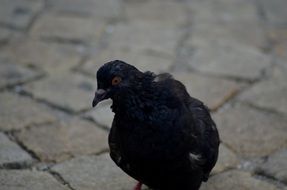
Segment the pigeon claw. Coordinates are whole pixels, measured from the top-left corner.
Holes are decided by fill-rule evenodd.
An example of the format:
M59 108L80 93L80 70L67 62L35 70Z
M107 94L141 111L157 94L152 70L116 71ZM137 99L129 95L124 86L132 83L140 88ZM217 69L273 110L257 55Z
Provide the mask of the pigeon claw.
M141 190L142 183L140 182L138 182L134 189L135 190Z

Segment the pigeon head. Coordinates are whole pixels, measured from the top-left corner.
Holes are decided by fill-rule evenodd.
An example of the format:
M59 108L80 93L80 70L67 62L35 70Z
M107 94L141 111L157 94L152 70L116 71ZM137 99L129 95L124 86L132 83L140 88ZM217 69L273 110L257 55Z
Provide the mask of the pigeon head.
M97 86L98 86L93 102L93 107L95 107L101 101L109 98L113 98L114 95L119 92L123 89L128 88L134 85L136 80L138 76L145 75L141 72L135 67L131 65L119 60L115 60L104 64L97 72Z

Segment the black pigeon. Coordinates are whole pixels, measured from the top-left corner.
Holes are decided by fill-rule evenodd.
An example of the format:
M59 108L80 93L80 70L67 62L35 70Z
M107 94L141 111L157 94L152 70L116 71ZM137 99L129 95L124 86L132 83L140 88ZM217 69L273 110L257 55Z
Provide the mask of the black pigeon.
M105 64L98 70L97 75L98 89L95 93L95 97L93 101L93 108L99 102L110 97L113 100L112 109L115 115L109 136L110 155L113 161L124 171L132 177L140 182L135 189L139 189L142 183L153 189L162 190L198 190L202 182L207 180L211 170L217 161L219 144L220 140L216 126L211 117L208 108L200 101L190 96L182 83L174 79L168 74L162 74L156 75L151 72L142 72L133 66L119 60L115 60Z

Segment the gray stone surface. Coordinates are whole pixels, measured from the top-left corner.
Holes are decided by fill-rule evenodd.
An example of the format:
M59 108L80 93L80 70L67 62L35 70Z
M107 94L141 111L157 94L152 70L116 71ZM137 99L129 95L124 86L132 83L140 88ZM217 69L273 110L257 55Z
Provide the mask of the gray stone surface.
M32 159L30 155L19 147L16 143L12 142L7 136L2 133L0 133L0 167L3 166L16 163L23 164L31 163L32 161Z
M64 179L64 180L68 181L71 186L76 189L87 190L128 190L133 188L136 183L132 178L128 176L119 168L114 164L108 154L102 154L104 155L97 156L81 157L73 159L57 165L52 168L52 170L60 174Z
M264 31L254 23L244 24L247 26L242 26L241 24L233 22L226 24L227 23L207 22L198 22L200 23L195 23L191 32L191 37L188 41L188 44L191 44L212 43L215 41L223 41L221 40L227 41L232 44L233 43L239 44L256 48L265 48L267 44L265 36ZM212 30L209 29L212 27ZM248 28L248 30L245 29Z
M232 98L233 96L237 94L237 93L243 85L243 84L230 81L223 79L212 77L204 76L196 74L189 73L183 72L175 72L174 74L174 78L182 82L186 87L191 96L192 96L199 99L205 103L211 110L215 110L221 106L228 100Z
M29 68L18 65L13 62L12 61L5 58L0 57L0 89L4 87L10 86L25 82L40 76L40 73L35 70L33 70Z
M274 45L274 51L276 62L277 63L278 63L285 66L286 68L287 64L287 27L280 27L276 28L273 28L269 29L268 34L268 36Z
M267 160L264 164L260 165L256 168L257 172L258 173L263 174L272 178L275 178L285 183L287 183L287 149L283 149L276 152L267 158Z
M89 59L81 66L80 70L90 74L95 75L100 66L101 66L105 63L114 60L119 59L124 61L135 66L142 71L151 71L157 73L163 72L167 72L170 67L171 67L173 62L173 58L172 56L160 55L157 54L152 52L148 52L137 50L126 48L109 48L97 51L96 51L91 55L90 59Z
M60 15L54 14L46 14L39 18L32 28L30 34L34 38L48 39L57 40L68 41L76 43L80 43L97 42L99 38L104 31L105 27L105 23L101 20L97 19L85 18L73 16L67 16L59 14Z
M225 143L240 155L247 158L258 156L265 156L275 151L280 147L284 147L287 146L286 141L287 126L287 122L285 118L266 112L258 111L250 107L238 104L227 109L221 111L213 116L219 130L221 140Z
M274 0L270 1L266 0L259 0L259 2L263 8L263 9L265 12L267 20L272 24L277 25L286 25L287 23L287 19L286 21L287 15L286 9L287 3L285 0Z
M176 49L177 43L182 34L181 30L173 25L169 24L162 23L155 21L136 21L134 22L129 22L119 23L110 29L110 36L107 40L112 48L127 48L135 50L147 50L154 51L158 53L164 53L169 55L173 55Z
M70 69L78 65L81 59L81 55L84 49L81 47L74 47L76 48L70 46L52 43L45 43L40 41L23 39L19 39L17 40L13 40L9 45L5 46L0 53L3 57L7 57L14 62L26 65L34 65L46 71L51 73L58 72L62 72Z
M216 174L232 168L236 168L236 167L239 163L239 161L236 155L223 144L221 142L219 149L219 153L218 160L216 164L211 173L214 174Z
M238 22L241 24L245 23L243 22L258 21L258 18L259 20L256 10L256 6L254 3L247 0L215 0L217 1L209 0L202 1L198 0L194 0L196 1L192 1L188 2L188 6L189 5L192 12L193 20L198 21L204 22L205 21L219 21L228 23L229 22ZM206 11L201 11L201 10L205 10Z
M187 10L184 4L180 1L131 1L127 3L124 5L125 15L128 20L137 21L153 21L151 22L157 21L159 25L160 24L178 24L176 25L184 24L187 20L187 14L184 14Z
M27 147L31 150L43 161L61 161L71 157L72 156L76 156L86 154L98 153L108 148L107 141L107 133L93 124L89 122L77 119L71 119L64 122L59 122L38 127L34 127L23 130L15 134L19 141L20 141Z
M82 1L74 0L49 0L48 2L47 0L47 5L50 10L57 12L66 13L84 16L92 16L98 18L104 18L102 19L109 18L116 18L120 16L122 7L121 6L121 0L86 0Z
M69 188L61 184L54 178L50 175L46 173L42 172L26 170L0 170L0 184L1 190L54 190L69 190Z
M270 65L270 57L260 52L256 49L248 46L232 44L228 42L220 41L221 42L208 43L206 44L194 45L195 50L189 61L189 65L196 70L206 73L211 73L211 74L227 76L252 80L258 79L266 67L267 69Z
M268 27L267 34L270 39L271 40L276 44L283 43L281 42L286 42L287 40L287 27Z
M276 58L276 62L280 64L285 66L287 69L287 63L286 65L287 59L287 40L286 41L284 41L281 43L276 45L275 48L275 52L277 56ZM287 35L286 34L286 39L287 39Z
M21 129L28 126L41 124L50 122L55 121L56 118L51 111L51 110L44 106L37 103L36 103L29 98L22 97L11 93L5 92L0 94L0 114L1 118L0 127L1 130L6 130Z
M8 0L1 0L0 13L0 23L12 27L19 29L23 29L27 27L30 23L34 16L40 11L43 6L43 1L41 0L12 0L14 1Z
M3 28L0 28L0 45L3 43L7 42L9 38L11 35L11 31L7 29Z
M54 75L50 75L49 77L42 80L30 83L24 87L25 90L33 94L33 96L39 99L44 100L62 108L69 111L76 112L82 111L91 108L91 104L92 102L95 89L94 85L95 81L89 78L83 76L76 73L59 73Z
M257 189L264 190L275 190L279 189L275 186L264 181L252 177L250 173L235 170L231 170L218 175L216 175L208 180L208 182L203 184L203 186L199 189L204 190L231 190L229 189L238 190L253 190Z
M103 102L98 105L93 109L84 114L84 118L85 117L89 118L93 120L99 124L105 127L111 128L109 127L111 127L114 116L114 114L111 109L112 101L106 101L108 102Z
M192 24L191 37L188 41L188 43L199 43L203 41L208 42L225 40L231 43L241 44L255 47L262 48L266 46L266 40L265 35L262 24L260 23L260 19L257 13L257 8L253 2L244 0L239 1L237 0L218 0L214 1L210 0L204 1L190 1L189 4L190 4Z
M271 78L264 80L257 84L256 84L242 94L240 97L241 100L248 103L256 106L259 107L271 110L273 110L287 114L287 80L286 69L284 70L285 69L276 68L273 72L273 76L271 76Z

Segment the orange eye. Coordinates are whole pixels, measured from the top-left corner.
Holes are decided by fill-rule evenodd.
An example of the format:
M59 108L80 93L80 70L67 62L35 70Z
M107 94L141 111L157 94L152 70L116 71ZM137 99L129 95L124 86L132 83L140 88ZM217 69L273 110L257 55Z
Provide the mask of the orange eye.
M119 77L117 76L113 78L112 81L112 85L116 85L120 83L122 79Z

